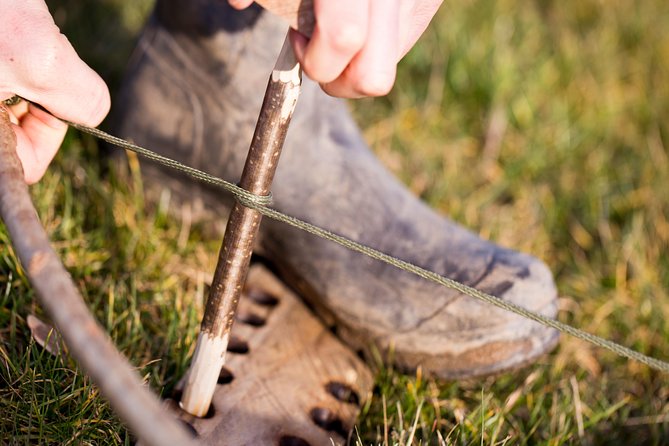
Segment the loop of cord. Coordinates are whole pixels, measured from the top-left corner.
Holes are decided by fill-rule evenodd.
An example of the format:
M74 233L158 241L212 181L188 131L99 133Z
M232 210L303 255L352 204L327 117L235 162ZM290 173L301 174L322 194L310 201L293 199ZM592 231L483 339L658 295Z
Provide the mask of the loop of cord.
M270 205L272 201L272 197L271 193L268 196L252 195L253 199L248 196L235 195L235 198L242 206L253 209Z

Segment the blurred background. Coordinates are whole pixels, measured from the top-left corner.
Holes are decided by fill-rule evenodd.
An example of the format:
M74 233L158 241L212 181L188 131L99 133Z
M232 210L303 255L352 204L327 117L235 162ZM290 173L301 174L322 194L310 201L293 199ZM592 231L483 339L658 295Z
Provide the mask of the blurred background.
M401 64L395 89L387 97L350 102L367 140L379 157L411 190L445 215L498 243L542 258L554 272L560 295L560 320L662 359L669 359L668 315L669 311L669 186L669 1L611 2L596 0L462 0L445 3L419 44ZM169 216L165 205L146 211L137 163L130 159L130 183L120 180L113 168L104 176L100 149L94 139L72 132L44 180L32 188L40 215L57 248L100 321L157 392L168 393L185 370L201 315L206 276L212 272L219 243L199 228ZM665 376L565 336L556 351L524 370L473 382L439 382L400 374L376 364L377 387L358 424L355 441L365 444L457 444L669 444L669 386ZM31 313L41 314L2 228L0 232L0 379L0 437L17 443L86 444L130 443L130 438L95 389L72 363L46 355L32 340L24 318ZM152 2L147 0L48 1L56 21L80 54L115 89Z

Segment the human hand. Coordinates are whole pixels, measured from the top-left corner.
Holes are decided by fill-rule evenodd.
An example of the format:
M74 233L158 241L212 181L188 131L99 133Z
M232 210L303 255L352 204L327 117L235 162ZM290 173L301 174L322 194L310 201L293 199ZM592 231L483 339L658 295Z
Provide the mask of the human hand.
M306 74L312 79L320 83L325 92L334 96L350 98L386 95L391 89L395 80L397 63L411 48L423 32L438 9L443 0L314 0L314 14L317 22L310 40L292 29L290 38L297 58ZM232 7L242 9L249 6L254 0L228 0Z
M61 34L43 0L0 0L0 102L17 95L46 108L53 116L37 107L24 101L8 108L17 138L17 154L23 165L26 181L33 184L40 179L56 153L66 133L67 125L55 117L95 127L103 120L110 108L110 96L104 81L80 59L65 36Z

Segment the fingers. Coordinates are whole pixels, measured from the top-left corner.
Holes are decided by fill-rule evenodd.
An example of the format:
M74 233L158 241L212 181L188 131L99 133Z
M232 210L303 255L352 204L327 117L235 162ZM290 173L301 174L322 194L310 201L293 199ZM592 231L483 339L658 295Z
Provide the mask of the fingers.
M400 15L399 17L400 0L370 0L369 25L366 43L351 61L344 73L336 79L322 84L324 91L333 96L352 98L368 96L381 96L386 94L391 90L395 80L398 59Z
M443 0L423 0L419 2L409 2L403 1L401 10L400 17L405 18L409 18L409 20L402 20L400 27L400 50L398 55L400 60L410 50L425 30L443 2Z
M75 51L66 38L58 32L54 36L32 52L26 63L32 70L27 71L23 84L16 93L27 99L38 103L60 118L90 126L98 126L110 110L110 96L107 86L101 78L79 58ZM36 58L40 63L35 62Z
M368 27L370 16L369 0L315 0L314 5L314 12L317 19L316 25L311 39L307 45L298 39L293 41L296 43L295 51L305 73L314 80L321 83L332 82L341 75L354 57L363 47L368 37Z
M290 38L297 58L307 76L320 83L324 91L333 96L349 98L386 95L390 90L394 83L399 50L400 14L401 0L343 0L337 1L322 0L313 2L317 21L311 40L295 32L291 32Z
M67 131L67 125L48 113L33 105L29 105L25 114L17 116L13 113L14 130L17 137L17 154L24 168L25 179L28 184L32 184L40 180L60 146Z
M244 9L251 5L253 2L253 0L229 0L229 4L234 8L239 10Z

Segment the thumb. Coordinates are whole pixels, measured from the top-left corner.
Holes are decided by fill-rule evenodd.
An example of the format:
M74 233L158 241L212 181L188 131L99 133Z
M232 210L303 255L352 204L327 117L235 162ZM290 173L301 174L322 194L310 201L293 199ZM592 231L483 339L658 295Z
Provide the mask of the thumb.
M26 182L32 184L38 181L44 174L48 166L58 150L67 130L67 125L58 119L34 105L30 105L26 113L13 126L17 139L17 154L22 164Z

